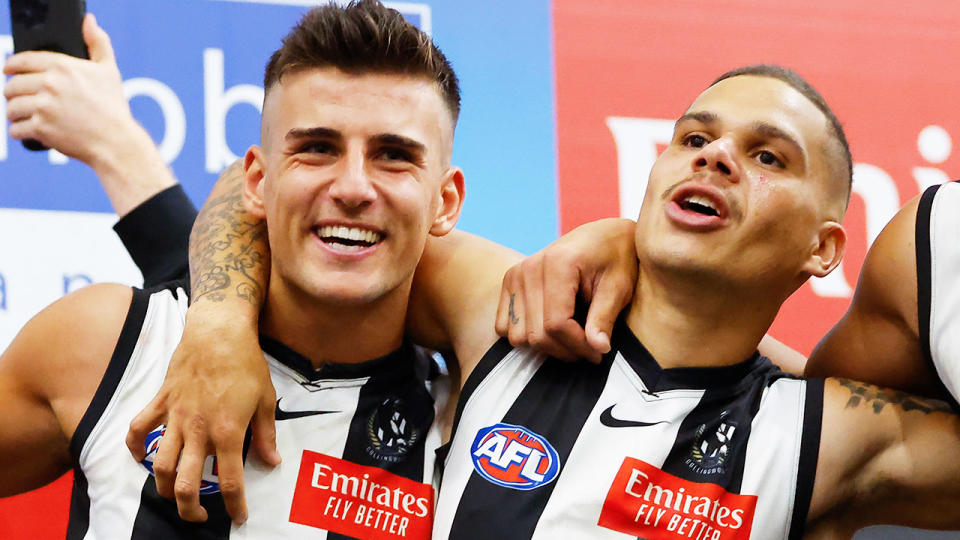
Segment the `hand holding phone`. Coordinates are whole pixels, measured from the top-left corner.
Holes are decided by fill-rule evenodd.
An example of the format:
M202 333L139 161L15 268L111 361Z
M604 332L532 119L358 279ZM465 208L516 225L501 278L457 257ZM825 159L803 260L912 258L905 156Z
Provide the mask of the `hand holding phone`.
M81 58L90 58L82 33L82 22L86 9L84 0L9 0L14 52L37 50L58 52ZM48 148L35 139L27 139L23 141L24 147L30 150L44 150Z

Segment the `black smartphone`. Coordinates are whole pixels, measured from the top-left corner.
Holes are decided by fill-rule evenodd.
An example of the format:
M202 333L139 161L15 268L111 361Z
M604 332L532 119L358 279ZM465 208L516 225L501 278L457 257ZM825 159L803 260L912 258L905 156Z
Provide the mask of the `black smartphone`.
M15 53L30 50L43 50L63 53L81 58L89 58L88 52L82 34L82 23L86 10L85 0L9 0L11 24ZM23 141L24 147L30 150L43 150L48 149L36 140L29 139Z

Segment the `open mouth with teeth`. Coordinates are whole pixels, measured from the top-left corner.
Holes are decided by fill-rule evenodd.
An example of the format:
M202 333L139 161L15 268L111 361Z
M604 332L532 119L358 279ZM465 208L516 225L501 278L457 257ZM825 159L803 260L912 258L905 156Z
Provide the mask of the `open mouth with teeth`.
M715 207L714 203L705 197L697 195L692 195L682 199L678 203L680 207L684 210L695 212L703 215L719 217L719 213Z
M323 226L316 230L318 235L323 242L341 250L357 251L371 247L381 241L383 236L381 233L355 227L337 226Z

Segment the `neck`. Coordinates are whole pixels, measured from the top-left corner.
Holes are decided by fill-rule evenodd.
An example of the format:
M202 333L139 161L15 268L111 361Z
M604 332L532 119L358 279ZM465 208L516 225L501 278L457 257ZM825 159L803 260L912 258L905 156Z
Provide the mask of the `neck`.
M783 298L773 293L756 289L745 291L731 283L713 282L702 275L688 276L671 269L661 270L642 268L627 318L628 326L663 368L688 367L713 367L730 365L744 361L753 353L775 317Z
M279 280L272 280L267 290L267 299L261 318L261 331L310 359L314 367L318 369L325 363L359 363L383 356L400 347L403 340L406 310L409 297L409 285L371 303L352 303L323 301L286 286Z

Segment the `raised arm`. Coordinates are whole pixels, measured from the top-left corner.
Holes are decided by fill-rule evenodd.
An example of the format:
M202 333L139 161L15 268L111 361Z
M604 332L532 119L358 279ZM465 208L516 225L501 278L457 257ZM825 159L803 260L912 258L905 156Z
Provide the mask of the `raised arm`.
M919 197L912 200L899 211L874 242L865 259L854 296L848 311L815 348L806 366L806 374L810 376L834 376L845 377L926 395L934 395L935 383L933 374L924 363L918 336L916 255L915 248L915 229Z
M280 459L275 446L274 416L275 394L258 341L257 318L264 296L269 267L269 258L264 225L247 215L241 203L242 167L236 162L222 174L201 211L191 233L190 264L192 306L188 309L183 337L173 357L164 383L156 398L132 421L126 444L134 456L141 460L144 452L143 440L158 424L165 423L168 429L154 463L158 492L167 497L176 497L180 516L189 521L204 521L207 513L199 504L199 486L203 461L210 452L218 455L220 487L228 513L240 524L247 516L243 486L243 443L248 424L252 426L252 446L266 463L276 465Z
M10 136L19 140L31 138L89 165L97 174L118 215L123 216L157 193L176 184L176 180L168 169L149 135L133 118L123 91L122 82L109 36L98 26L94 17L88 13L83 22L83 35L90 53L90 61L57 53L32 51L11 55L4 67L4 73L11 76L3 90L8 102L6 110Z
M960 529L960 460L955 459L960 449L960 420L944 403L845 379L827 379L824 390L823 426L816 477L808 522L808 537L826 537L827 533L850 535L857 529L872 524L894 524L934 529Z
M9 101L6 108L10 135L16 139L34 139L90 166L98 176L115 210L121 218L114 228L144 276L144 285L148 286L184 276L187 268L187 239L196 211L179 186L149 135L131 115L109 37L90 14L84 19L83 34L92 59L87 60L56 53L31 51L13 55L4 66L4 73L11 76L4 89L4 95Z

